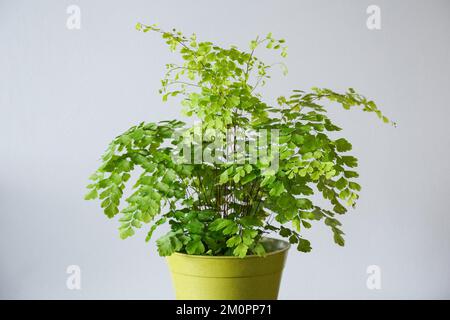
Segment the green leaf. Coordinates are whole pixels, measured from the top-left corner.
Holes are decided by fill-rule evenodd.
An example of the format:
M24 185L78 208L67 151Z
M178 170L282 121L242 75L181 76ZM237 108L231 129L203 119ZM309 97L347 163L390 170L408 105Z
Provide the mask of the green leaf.
M352 149L352 145L345 139L344 138L340 138L334 142L336 146L337 151L342 152L350 151Z
M291 244L295 244L298 243L299 240L297 236L293 235L291 237L290 235L289 241Z
M359 191L361 190L361 186L358 183L354 182L349 182L349 188L353 190Z
M164 217L155 222L150 229L145 239L146 242L148 242L151 238L153 234L157 227L165 223L167 219Z
M355 178L359 177L359 174L357 172L353 171L344 171L344 176L347 178Z
M340 226L342 224L336 219L335 219L327 217L325 220L325 224L332 227Z
M97 190L95 189L90 190L85 196L84 199L87 200L92 200L97 198L98 197Z
M241 242L233 251L233 253L234 255L239 257L242 258L246 256L248 250L248 246L242 243Z
M309 241L305 239L299 238L298 246L297 247L298 251L305 252L310 252L312 249Z
M233 222L226 227L222 231L224 235L229 235L237 233L239 230L239 228L237 224L233 221L231 221Z
M119 209L112 203L111 203L104 209L104 213L106 214L108 218L111 218L115 216L119 211Z
M125 134L123 135L121 135L118 140L122 145L129 145L132 141L131 137Z
M134 235L134 231L131 226L127 226L129 227L120 230L120 238L122 239L126 239L126 238L131 236Z
M240 98L237 96L232 96L230 97L229 97L226 103L227 106L232 108L238 106L240 103Z
M241 184L244 185L249 182L253 181L257 176L256 174L252 173L248 175L247 175L243 178L241 180Z
M238 245L242 242L242 238L238 235L235 235L227 240L226 243L227 247L234 247Z
M202 232L204 227L204 224L198 220L196 219L189 221L186 225L186 229L192 234L197 234Z
M281 227L279 234L283 237L289 237L291 234L292 233L290 229L283 227Z
M292 225L299 233L301 229L300 221L300 218L298 217L294 217L292 221Z
M311 228L311 224L308 222L304 220L301 220L302 225L306 228L308 229Z
M253 250L254 253L259 256L265 256L266 252L266 251L264 247L261 243L257 243L259 244L256 244Z
M336 181L335 186L340 190L344 189L347 186L348 182L345 178L341 177L340 179Z
M276 177L272 175L268 175L267 177L266 175L261 183L261 187L263 187L267 185L270 185L274 180L275 182Z
M201 240L193 240L189 242L186 247L186 251L188 254L195 255L199 255L204 253L205 251L205 247Z
M209 230L214 231L219 231L227 226L232 223L232 220L220 218L215 220L209 225Z
M224 183L228 182L229 178L228 177L228 173L229 172L225 171L220 175L219 182L219 184L226 184Z
M258 235L258 231L256 230L248 229L244 229L242 235L242 242L248 246L250 247L253 243L254 242L254 238Z
M253 227L262 226L263 224L263 223L260 218L257 217L253 215L249 215L242 217L239 221L240 224L245 227Z
M277 197L287 190L285 188L283 182L279 181L277 181L271 189L269 193L270 195L274 197Z
M181 231L175 232L172 231L159 238L156 242L158 250L159 255L162 256L169 256L173 253L180 250L181 249L183 245L181 241L177 238L177 235L181 233Z
M302 210L308 210L312 208L312 204L311 200L304 198L300 198L296 200L296 207Z
M339 246L343 246L345 245L345 241L343 237L339 234L338 233L334 233L334 239L335 243L339 245Z
M351 156L342 156L342 160L345 165L349 167L356 167L357 165L357 159L355 157Z
M347 209L340 204L338 202L333 208L334 211L339 214L345 214L347 211Z
M350 195L350 190L346 188L347 189L342 190L339 194L339 198L343 200L347 199Z

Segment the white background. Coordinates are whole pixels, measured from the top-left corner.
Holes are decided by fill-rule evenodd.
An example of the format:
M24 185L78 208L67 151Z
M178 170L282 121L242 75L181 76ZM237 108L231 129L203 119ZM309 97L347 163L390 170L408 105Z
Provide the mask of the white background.
M165 64L176 59L158 36L134 31L135 22L157 23L166 28L177 27L187 33L196 32L200 40L211 40L223 46L235 44L244 50L255 36L273 32L274 36L286 38L289 49L287 78L277 70L263 92L269 103L292 89L307 89L313 86L328 87L341 91L351 87L374 99L385 114L399 123L397 129L383 124L373 115L330 106L330 114L345 130L341 133L353 143L355 156L359 156L362 190L359 206L343 219L347 247L341 248L333 244L331 231L318 224L305 235L312 241L313 251L307 255L290 250L280 293L281 299L356 298L450 298L450 213L448 207L450 175L449 89L450 85L450 1L258 1L254 0L202 1L11 1L0 0L0 298L62 299L97 298L169 299L174 297L166 262L157 255L154 243L144 243L145 231L126 241L119 240L116 220L108 220L102 213L98 202L83 201L87 179L99 164L99 157L111 139L137 122L178 118L180 109L176 100L163 104L157 92ZM66 267L73 264L80 265L82 274L81 291L66 288ZM366 28L366 9L371 3L381 7L381 30L371 31ZM381 266L382 290L368 290L366 268L370 265ZM81 30L68 30L66 8L73 3L81 8ZM280 60L271 54L261 53L270 62Z

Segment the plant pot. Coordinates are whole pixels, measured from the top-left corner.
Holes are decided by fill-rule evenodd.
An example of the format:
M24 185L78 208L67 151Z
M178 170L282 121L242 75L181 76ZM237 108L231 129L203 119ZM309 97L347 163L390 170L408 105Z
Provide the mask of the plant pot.
M290 244L285 241L267 238L262 240L267 252L266 257L250 256L243 258L231 256L206 256L175 253L167 258L177 299L182 300L195 300L199 299L210 300L230 300L277 299L282 272Z

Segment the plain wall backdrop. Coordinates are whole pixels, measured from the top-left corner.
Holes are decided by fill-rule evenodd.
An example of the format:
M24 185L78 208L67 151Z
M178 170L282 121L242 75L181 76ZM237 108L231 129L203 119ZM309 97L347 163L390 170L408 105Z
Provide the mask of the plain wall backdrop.
M269 32L287 41L289 74L285 77L275 69L272 79L261 91L269 103L293 89L308 89L314 86L343 90L350 86L376 101L382 111L398 123L397 129L382 123L372 114L330 106L330 115L344 130L340 133L353 143L355 155L359 158L362 190L358 206L343 219L346 242L345 248L336 246L327 227L317 223L305 235L312 241L313 251L307 255L290 250L280 292L280 299L354 298L359 299L424 298L450 298L450 214L449 210L450 160L449 92L450 86L450 1L356 1L233 0L225 1L126 1L50 0L32 1L0 0L0 298L57 299L103 298L170 299L174 297L168 270L164 260L157 255L155 243L144 243L146 229L126 241L118 239L117 219L107 220L97 202L83 200L88 176L99 166L99 157L113 137L139 122L179 118L180 107L176 100L163 103L158 92L165 64L177 59L157 35L138 32L134 28L136 22L156 23L165 28L177 27L189 34L195 31L199 39L213 41L225 46L233 44L247 50L250 39ZM366 8L373 3L381 8L381 30L368 30ZM81 269L81 290L69 290L66 286L68 265L78 265ZM369 265L378 265L381 271L381 290L369 290L366 285ZM66 26L69 5L77 5L81 10L81 30L69 30ZM262 52L267 61L277 62L280 57Z

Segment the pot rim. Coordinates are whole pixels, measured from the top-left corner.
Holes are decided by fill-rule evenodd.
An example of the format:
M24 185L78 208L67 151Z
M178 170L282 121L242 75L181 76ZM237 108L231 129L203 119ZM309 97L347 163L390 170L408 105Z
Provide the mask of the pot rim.
M281 253L286 252L290 249L291 245L289 242L281 239L274 238L268 237L264 237L264 239L275 241L282 243L286 246L285 247L265 254L264 256L252 255L245 256L244 258L241 258L237 256L220 256L198 255L192 255L184 253L176 252L175 252L171 255L175 255L188 258L203 259L239 259L241 260L249 258L264 258ZM168 258L170 257L169 255Z

